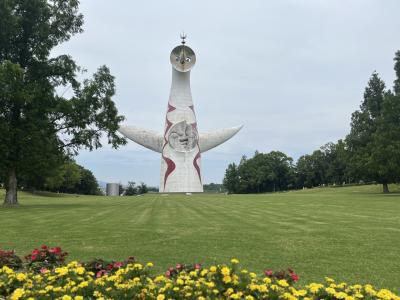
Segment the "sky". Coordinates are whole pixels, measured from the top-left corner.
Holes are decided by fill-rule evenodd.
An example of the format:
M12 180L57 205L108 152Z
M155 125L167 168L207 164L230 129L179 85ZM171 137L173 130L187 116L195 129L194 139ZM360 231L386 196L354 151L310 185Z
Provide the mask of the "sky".
M236 1L229 0L173 1L82 0L80 10L85 16L84 32L56 48L53 55L69 53L81 67L88 69L84 76L89 77L102 65L107 65L116 79L116 93L114 100L120 114L126 117L124 123L163 132L171 78L170 51L181 42L179 36L183 30L187 35L187 44L195 51L197 60L191 72L191 88L200 133L243 124L243 129L228 142L201 155L203 183L222 183L226 166L232 162L239 162L242 155L252 156L256 150L263 152L279 150L296 159L317 149L325 143L344 138L349 131L351 115L360 105L365 87L372 72L376 70L390 89L395 78L393 67L394 53L400 49L400 0L373 1L365 0L354 1L312 0ZM143 182L152 186L159 186L160 155L130 141L116 150L105 144L103 148L92 152L82 150L76 158L77 162L92 171L98 180L106 182Z

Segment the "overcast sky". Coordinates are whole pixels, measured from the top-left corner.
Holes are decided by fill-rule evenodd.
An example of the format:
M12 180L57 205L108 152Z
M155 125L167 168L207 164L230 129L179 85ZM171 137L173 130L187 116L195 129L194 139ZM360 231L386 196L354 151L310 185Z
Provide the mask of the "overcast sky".
M244 128L232 140L202 155L203 183L222 182L225 169L230 162L238 162L242 155L252 156L255 150L262 152L279 150L296 159L330 141L337 141L348 133L351 113L359 107L366 84L372 72L376 70L390 88L394 79L393 62L394 52L400 48L400 1L327 1L281 1L132 1L86 0L81 2L81 11L85 17L84 32L58 48L54 54L68 53L91 74L101 65L106 64L116 78L117 92L114 99L120 113L126 117L125 123L159 131L163 130L171 78L170 51L180 43L179 34L183 31L188 34L187 43L197 54L197 61L191 75L192 94L200 133L243 124ZM98 180L112 182L143 181L150 185L159 186L160 155L131 142L116 151L108 146L93 152L82 151L77 158L78 163L93 171Z

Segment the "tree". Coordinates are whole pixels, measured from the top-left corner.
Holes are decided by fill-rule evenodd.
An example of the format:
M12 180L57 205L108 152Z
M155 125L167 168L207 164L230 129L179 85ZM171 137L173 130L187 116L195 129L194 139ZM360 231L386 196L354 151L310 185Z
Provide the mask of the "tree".
M18 204L17 193L18 180L22 178L31 178L61 164L65 157L74 155L82 148L93 150L102 146L100 139L104 133L107 137L107 142L115 148L127 142L116 134L119 124L124 118L119 115L112 99L115 92L114 78L106 66L100 67L93 77L80 83L76 77L82 70L69 55L50 57L51 50L61 43L67 41L75 34L82 32L83 16L78 13L78 0L0 0L0 133L0 170L6 190L5 204ZM58 92L62 88L71 88L71 96L67 98Z
M72 161L67 161L54 171L50 176L46 178L44 186L46 190L65 193L72 192L70 191L75 190L75 186L78 185L81 179L81 168L83 168Z
M138 188L136 187L136 183L131 181L129 181L127 186L125 190L125 195L128 196L132 196L138 194Z
M361 105L359 110L353 113L350 133L346 138L350 159L349 169L352 176L358 180L371 181L375 181L382 184L384 194L389 192L388 184L399 181L400 179L400 154L399 150L400 144L400 59L400 53L398 50L395 57L395 71L397 77L394 82L393 93L390 90L386 91L384 82L378 77L377 73L374 72L369 82L364 94L364 100Z
M238 169L235 163L231 163L230 165L229 163L227 170L226 168L225 175L223 180L223 184L226 189L227 189L228 193L238 193L239 181Z
M100 195L102 194L99 187L97 180L91 171L79 165L78 165L80 172L80 178L79 182L75 185L73 193L81 194L86 195Z
M137 188L138 195L139 194L143 194L148 193L148 188L146 184L142 182L141 183Z
M249 159L243 157L239 165L237 167L234 163L229 165L225 173L225 177L223 182L225 187L229 193L255 193L277 191L286 190L293 187L293 172L292 159L281 152L277 151L272 151L269 153L263 154L256 151L253 157Z

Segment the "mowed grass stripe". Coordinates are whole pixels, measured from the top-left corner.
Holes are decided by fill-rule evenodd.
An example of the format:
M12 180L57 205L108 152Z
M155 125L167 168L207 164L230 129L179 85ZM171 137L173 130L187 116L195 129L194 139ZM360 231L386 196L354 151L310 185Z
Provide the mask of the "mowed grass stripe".
M279 269L291 267L298 271L304 281L323 280L323 276L331 276L343 281L369 283L393 289L400 287L400 194L381 195L379 186L358 187L317 189L283 193L255 195L169 195L149 194L143 197L110 197L54 195L46 197L24 193L20 194L21 206L17 208L0 208L0 248L15 248L19 254L26 254L29 250L42 244L59 245L70 252L70 258L85 260L97 257L112 259L122 259L133 254L142 261L154 261L158 272L178 262L190 263L197 262L208 264L227 261L232 257L238 257L243 265L259 272L268 267Z

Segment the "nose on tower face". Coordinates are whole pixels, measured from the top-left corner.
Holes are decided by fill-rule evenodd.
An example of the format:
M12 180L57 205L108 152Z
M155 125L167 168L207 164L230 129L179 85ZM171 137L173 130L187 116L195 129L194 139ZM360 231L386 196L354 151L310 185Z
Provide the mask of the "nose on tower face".
M174 69L180 72L187 72L191 70L195 64L196 60L196 56L193 50L189 47L185 45L185 41L183 38L182 43L183 44L176 47L172 50L172 51L170 55L170 61Z

